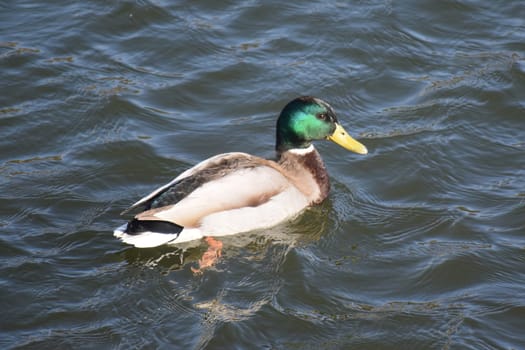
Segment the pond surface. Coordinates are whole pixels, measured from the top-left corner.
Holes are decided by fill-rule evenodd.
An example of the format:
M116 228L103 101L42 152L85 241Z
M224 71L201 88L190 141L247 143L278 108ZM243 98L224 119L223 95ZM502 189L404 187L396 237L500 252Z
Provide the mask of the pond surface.
M525 9L524 1L317 1L295 5L279 1L78 1L74 2L21 0L0 2L0 284L0 303L5 314L0 322L0 347L7 349L521 349L525 347ZM191 272L206 249L205 241L185 250L177 246L137 250L113 238L112 230L130 218L118 214L135 201L199 161L220 152L241 151L272 158L275 121L283 105L299 95L313 95L330 102L346 129L369 148L368 156L355 155L329 142L316 143L331 175L332 190L328 200L291 221L270 229L223 238L223 254L215 266L198 276Z

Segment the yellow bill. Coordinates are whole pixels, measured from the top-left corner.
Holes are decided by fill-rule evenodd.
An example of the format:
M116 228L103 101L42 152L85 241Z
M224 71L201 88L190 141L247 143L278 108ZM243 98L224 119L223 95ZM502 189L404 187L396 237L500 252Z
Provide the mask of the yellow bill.
M327 139L333 142L350 151L360 154L367 154L368 152L367 148L362 144L351 137L340 124L336 123L336 128L332 135L328 136Z

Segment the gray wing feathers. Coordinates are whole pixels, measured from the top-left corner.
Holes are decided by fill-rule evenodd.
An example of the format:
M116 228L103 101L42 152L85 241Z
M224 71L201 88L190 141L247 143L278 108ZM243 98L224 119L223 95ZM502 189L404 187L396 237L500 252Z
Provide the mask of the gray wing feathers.
M169 183L157 189L141 199L120 214L125 214L140 206L144 206L146 210L175 204L186 197L196 189L208 182L218 179L238 170L256 167L260 165L261 159L245 153L236 152L234 153L227 153L218 155L203 161L195 166L187 170L182 173Z

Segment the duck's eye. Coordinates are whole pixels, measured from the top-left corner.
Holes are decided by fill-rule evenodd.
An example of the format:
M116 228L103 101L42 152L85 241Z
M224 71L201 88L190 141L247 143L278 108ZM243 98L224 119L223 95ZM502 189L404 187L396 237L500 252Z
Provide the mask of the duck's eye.
M327 120L328 118L327 114L323 113L319 113L321 114L318 114L318 118L322 120Z

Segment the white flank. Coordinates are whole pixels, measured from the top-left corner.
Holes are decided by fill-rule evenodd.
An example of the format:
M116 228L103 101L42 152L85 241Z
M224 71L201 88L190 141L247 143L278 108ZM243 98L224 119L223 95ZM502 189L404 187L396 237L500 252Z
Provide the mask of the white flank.
M269 228L294 217L308 206L308 202L305 196L299 190L294 187L289 187L284 191L273 197L267 202L255 207L247 207L218 212L205 217L201 223L200 229L207 235L212 236L223 236L265 228Z
M178 223L183 226L190 226L192 222L199 221L209 215L234 208L252 207L257 202L269 194L277 194L284 190L289 186L289 182L283 175L273 168L261 166L256 168L248 169L243 169L226 176L204 184L179 202L165 210L159 211L153 215L160 219Z

